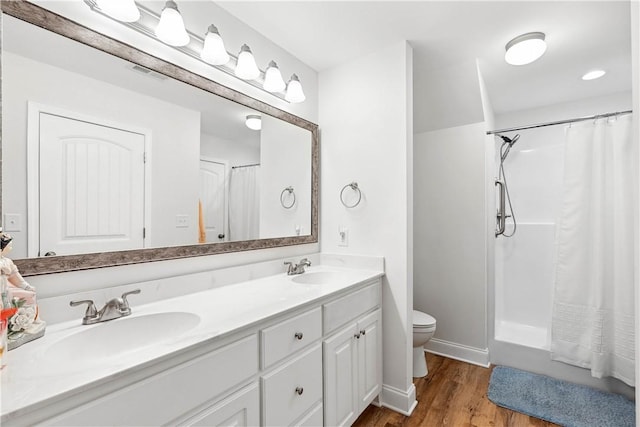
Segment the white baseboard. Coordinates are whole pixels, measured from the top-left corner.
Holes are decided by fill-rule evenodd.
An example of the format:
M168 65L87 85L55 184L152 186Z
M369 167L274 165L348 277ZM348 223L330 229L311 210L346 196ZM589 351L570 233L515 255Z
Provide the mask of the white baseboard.
M383 385L379 400L380 405L407 416L411 415L417 404L415 387L412 383L408 390L404 391L388 385Z
M486 367L490 366L489 352L488 349L480 349L459 344L433 338L425 345L425 351L435 354L481 366Z

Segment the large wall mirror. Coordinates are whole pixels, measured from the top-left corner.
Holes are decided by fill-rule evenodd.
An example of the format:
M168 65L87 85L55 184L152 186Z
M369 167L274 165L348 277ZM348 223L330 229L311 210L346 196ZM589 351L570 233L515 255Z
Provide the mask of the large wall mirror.
M12 257L25 276L40 274L317 242L318 192L318 126L90 30L25 1L2 1L2 208L5 230L15 238ZM246 123L247 116L261 117L261 130L250 129Z

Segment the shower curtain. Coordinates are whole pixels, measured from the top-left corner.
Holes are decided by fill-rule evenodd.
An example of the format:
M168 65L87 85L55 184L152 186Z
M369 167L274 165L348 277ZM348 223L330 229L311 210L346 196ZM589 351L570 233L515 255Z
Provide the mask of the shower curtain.
M259 239L259 209L260 205L259 196L259 166L234 167L231 172L229 194L229 228L230 240L234 241Z
M590 369L593 377L612 376L634 386L635 339L634 334L634 256L634 236L637 232L634 221L637 202L637 158L631 131L632 115L625 115L614 119L574 124L567 130L565 142L565 169L562 207L556 231L556 257L555 288L552 315L551 349L552 359Z

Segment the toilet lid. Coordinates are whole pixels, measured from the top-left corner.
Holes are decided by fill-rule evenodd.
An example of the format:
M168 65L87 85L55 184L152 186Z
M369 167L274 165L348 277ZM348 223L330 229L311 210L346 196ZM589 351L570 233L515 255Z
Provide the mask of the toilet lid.
M413 325L416 326L432 326L436 324L436 319L433 317L425 313L415 310L413 310Z

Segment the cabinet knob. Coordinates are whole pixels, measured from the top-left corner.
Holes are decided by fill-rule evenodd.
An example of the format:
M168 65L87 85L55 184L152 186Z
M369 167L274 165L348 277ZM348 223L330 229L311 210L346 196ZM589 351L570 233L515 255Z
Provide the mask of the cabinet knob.
M295 338L299 340L302 340L303 338L303 333L301 332L296 332L295 334Z
M298 395L302 395L304 390L303 387L296 387L295 391Z
M360 331L361 336L362 335L366 335L366 329L365 331L364 329Z
M361 334L362 333L358 333L353 336L357 339L359 339L361 335Z

